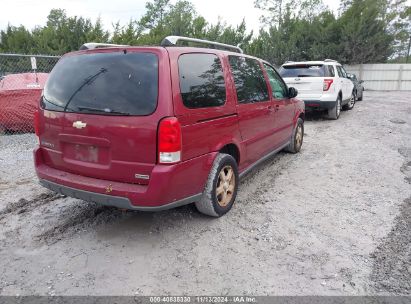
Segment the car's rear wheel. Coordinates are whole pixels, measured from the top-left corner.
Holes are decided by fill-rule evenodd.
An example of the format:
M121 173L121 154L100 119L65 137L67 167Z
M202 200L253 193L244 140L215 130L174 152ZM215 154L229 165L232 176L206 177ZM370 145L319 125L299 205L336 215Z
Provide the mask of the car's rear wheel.
M290 144L287 146L286 151L290 152L291 153L298 153L301 149L303 143L304 131L304 123L302 119L298 117L297 123L292 136Z
M343 107L344 110L352 110L354 107L356 99L356 95L355 92L352 92L352 94L348 103L345 105Z
M336 101L334 107L330 109L328 109L328 118L333 120L337 120L339 118L341 110L341 98L342 97L338 96Z
M195 203L197 210L204 214L215 217L220 217L229 211L233 205L237 194L239 179L237 163L231 155L219 153L217 156L210 171L206 186L200 201Z

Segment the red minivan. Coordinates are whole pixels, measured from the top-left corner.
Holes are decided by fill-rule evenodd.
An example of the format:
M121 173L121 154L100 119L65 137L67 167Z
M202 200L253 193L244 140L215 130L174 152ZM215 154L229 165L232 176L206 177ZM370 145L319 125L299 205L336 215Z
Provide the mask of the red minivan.
M240 178L257 164L282 149L295 153L300 151L303 139L304 103L296 98L297 90L287 87L273 66L260 59L245 55L236 47L196 39L168 36L159 47L105 46L88 44L88 49L70 53L62 57L52 71L46 84L35 119L35 130L40 142L34 151L35 168L41 184L51 190L71 197L126 209L153 211L194 203L200 212L217 217L229 211L234 203ZM205 48L177 46L180 41L186 44L194 41L195 45L206 44Z

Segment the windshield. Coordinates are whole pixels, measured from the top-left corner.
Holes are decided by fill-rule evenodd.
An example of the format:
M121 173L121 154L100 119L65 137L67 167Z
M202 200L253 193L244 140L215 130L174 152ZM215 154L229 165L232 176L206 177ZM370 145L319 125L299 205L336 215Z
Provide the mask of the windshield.
M314 65L308 64L304 64L300 65L289 65L281 67L280 71L280 75L284 78L293 77L323 77L325 76L324 69L323 65L315 64Z
M157 105L158 85L158 60L156 55L151 53L132 53L117 52L113 53L96 53L63 57L52 71L45 87L41 104L44 109L56 111L77 112L104 115L148 115L154 112Z

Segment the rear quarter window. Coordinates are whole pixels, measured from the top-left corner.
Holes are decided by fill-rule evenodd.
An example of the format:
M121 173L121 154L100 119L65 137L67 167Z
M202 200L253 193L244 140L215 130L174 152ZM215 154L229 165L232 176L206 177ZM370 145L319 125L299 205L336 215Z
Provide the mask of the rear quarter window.
M326 66L325 73L326 71L326 76L329 77L335 77L335 71L333 66L331 65L326 65L325 68Z
M200 108L222 106L226 100L226 90L223 71L220 59L215 54L208 54L194 53L192 54L184 54L179 57L178 64L179 68L180 88L183 104L188 108Z
M154 112L157 106L158 86L158 57L152 53L114 52L110 53L94 53L68 56L61 59L52 71L45 87L41 104L43 108L50 110L105 115L148 115Z

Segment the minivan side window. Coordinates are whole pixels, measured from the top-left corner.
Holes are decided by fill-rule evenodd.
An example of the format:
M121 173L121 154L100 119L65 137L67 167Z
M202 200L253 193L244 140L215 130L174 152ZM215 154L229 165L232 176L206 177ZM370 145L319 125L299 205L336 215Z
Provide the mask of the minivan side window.
M277 73L272 67L266 64L264 64L264 68L266 69L272 90L273 97L276 99L282 99L287 97L287 89L285 85L278 74Z
M179 57L178 63L179 69L180 87L181 95L183 102L186 107L190 109L220 106L224 104L226 100L226 89L223 71L220 59L215 54L195 53L184 54Z
M255 102L268 101L269 97L267 85L263 72L260 65L258 61L254 59L238 56L229 56L229 62L234 80L237 96L238 103L248 103Z

